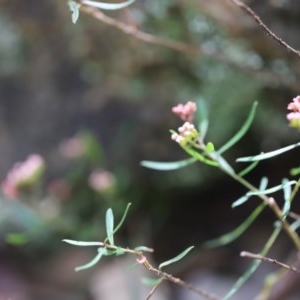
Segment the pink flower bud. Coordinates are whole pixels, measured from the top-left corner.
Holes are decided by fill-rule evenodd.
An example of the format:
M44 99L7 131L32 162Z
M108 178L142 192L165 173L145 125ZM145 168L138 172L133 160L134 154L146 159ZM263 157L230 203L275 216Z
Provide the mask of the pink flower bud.
M184 121L191 122L193 119L195 111L196 113L197 107L197 106L195 102L192 102L190 101L185 104L179 104L176 106L172 108L173 113L177 115Z

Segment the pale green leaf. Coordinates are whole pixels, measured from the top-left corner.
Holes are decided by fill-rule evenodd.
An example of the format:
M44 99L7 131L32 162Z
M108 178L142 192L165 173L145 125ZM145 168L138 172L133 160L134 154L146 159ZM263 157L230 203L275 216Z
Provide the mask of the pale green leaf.
M256 102L254 102L251 109L249 114L245 122L241 127L237 133L224 145L218 150L218 153L221 154L226 151L239 141L247 132L249 129L253 121L255 115L256 109L258 103Z
M218 238L205 242L203 246L206 248L213 248L221 246L223 246L230 243L242 235L249 227L261 213L266 206L266 205L263 201L248 217L248 218L241 223L237 228L230 232Z
M214 151L209 154L215 159L215 160L217 164L222 170L228 174L233 174L235 173L234 170L229 164L218 152Z
M106 249L104 248L99 248L98 251L97 255L95 256L93 260L86 264L75 268L75 271L79 271L93 267L96 263L98 263L103 255L103 253L104 253Z
M296 148L300 146L300 142L298 142L298 143L281 148L270 152L264 153L262 153L258 155L246 157L239 158L238 157L237 162L249 162L258 161L271 158L279 155L286 152Z
M114 219L113 212L111 208L109 208L106 213L106 228L107 238L110 244L113 245L114 245Z
M179 169L187 166L191 164L196 162L197 160L197 159L193 157L191 158L173 162L163 162L147 161L143 161L141 162L141 166L161 171L169 171Z
M291 185L288 185L288 179L284 178L282 181L284 196L284 204L282 212L282 217L285 218L287 218L286 217L290 211L291 205Z
M247 167L241 171L240 171L238 175L241 177L245 177L244 176L249 173L258 165L259 161L254 161L256 162L253 162Z
M241 197L237 200L232 203L231 207L234 208L239 206L243 204L249 200L250 196L248 196L247 194Z
M218 162L212 160L207 158L203 155L194 149L188 146L182 148L191 156L199 161L208 165L217 167L218 166Z
M105 10L118 10L126 7L135 2L135 0L130 0L120 3L109 3L101 2L86 0L82 0L81 3L86 5L94 7Z
M68 5L71 12L72 22L75 24L77 21L79 17L79 12L80 4L74 1L70 0L68 2Z
M232 208L234 208L243 204L249 200L252 195L249 191L248 193L237 200L232 204ZM267 186L268 182L268 178L267 177L263 177L261 180L259 188L259 190L265 190Z
M136 251L149 252L153 252L153 249L151 248L149 248L145 246L137 246L139 247L135 247L134 250Z
M131 205L131 203L128 203L125 210L123 215L120 221L116 227L115 228L113 232L115 234L120 228L123 224L125 220L128 213L129 209Z
M195 246L191 246L175 257L169 260L164 262L159 265L159 269L160 269L166 266L174 263L180 260L188 254L194 247Z
M204 140L207 132L209 123L208 118L207 106L204 100L205 99L199 98L197 101L197 105L198 117L200 121L198 126L199 134L202 140Z
M271 194L283 189L287 186L290 186L296 184L296 181L288 181L281 184L271 188L263 190L261 190L254 192L248 192L247 195L251 196L255 196Z
M93 241L95 242L78 241L67 239L63 239L62 241L72 245L79 246L101 246L105 245L101 242L97 242Z

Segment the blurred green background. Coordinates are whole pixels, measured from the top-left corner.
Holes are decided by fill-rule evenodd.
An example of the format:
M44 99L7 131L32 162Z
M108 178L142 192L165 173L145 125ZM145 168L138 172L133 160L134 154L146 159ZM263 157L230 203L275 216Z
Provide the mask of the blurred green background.
M201 47L205 53L195 55L145 43L82 13L76 25L72 24L66 1L0 0L0 152L1 156L0 173L2 181L15 161L23 161L30 153L39 153L45 158L46 170L38 186L23 192L18 200L1 199L0 229L0 281L9 283L0 287L0 298L25 299L109 299L91 288L97 268L81 273L74 273L73 268L88 261L95 253L82 248L75 249L60 242L64 238L83 240L102 240L104 232L104 215L107 208L112 207L118 219L129 201L133 204L127 221L119 235L122 246L142 244L155 248L154 261L160 261L173 256L191 244L200 245L205 241L235 228L253 208L251 204L232 212L229 205L245 191L218 171L201 165L196 165L174 172L161 172L145 169L140 166L140 160L175 161L186 157L180 147L170 140L169 129L177 129L181 122L171 112L171 106L188 101L204 101L208 109L210 122L208 136L218 148L239 129L255 100L259 102L257 115L249 133L226 157L232 162L238 157L275 149L297 141L298 133L289 128L285 119L287 103L297 94L300 69L299 59L286 51L260 29L257 24L229 1L192 1L150 0L138 1L127 9L106 13L113 18L154 35ZM248 3L275 32L294 47L300 47L299 34L300 4L296 1L252 1ZM242 240L229 249L217 254L223 258L216 263L213 257L198 251L185 266L180 266L173 272L183 275L190 269L203 267L232 272L235 268L234 258L242 247L252 241L255 249L259 249L265 236L253 239L250 232L247 240ZM298 165L296 152L262 164L250 177L256 185L264 174L270 176L270 182L276 184L293 167ZM112 173L115 181L111 189L98 192L88 184L89 175L98 167ZM71 159L61 152L61 143L73 137L79 139L85 147L84 153ZM268 232L271 227L272 217L267 213L258 226ZM12 236L9 243L9 233L22 233L26 236Z

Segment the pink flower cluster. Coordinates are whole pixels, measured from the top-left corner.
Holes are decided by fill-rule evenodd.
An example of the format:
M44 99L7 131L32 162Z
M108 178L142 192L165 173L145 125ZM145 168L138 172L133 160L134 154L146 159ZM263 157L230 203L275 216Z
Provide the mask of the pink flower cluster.
M65 158L72 159L81 157L83 155L85 151L85 146L83 141L80 137L76 137L76 136L71 138L63 140L59 146L59 150L60 152Z
M172 108L173 113L177 115L184 121L188 122L192 122L192 121L194 117L194 113L196 112L197 108L197 106L195 102L192 102L190 101L185 104L179 104L176 106Z
M178 134L177 132L173 132L171 138L173 140L183 146L197 137L198 133L194 125L188 122L185 122L182 126L178 128Z
M23 162L19 162L15 163L12 169L8 173L4 181L2 182L1 187L2 193L6 196L10 198L16 198L19 194L19 189L24 186L32 184L38 180L45 166L44 159L40 155L36 154L32 154Z
M101 169L95 169L90 175L88 179L88 180L90 187L99 192L107 191L108 190L114 187L116 179L115 178L113 174L105 170Z
M289 103L287 109L293 111L287 114L287 118L289 122L291 127L292 127L300 129L300 96L298 95L297 97L293 98L292 102Z

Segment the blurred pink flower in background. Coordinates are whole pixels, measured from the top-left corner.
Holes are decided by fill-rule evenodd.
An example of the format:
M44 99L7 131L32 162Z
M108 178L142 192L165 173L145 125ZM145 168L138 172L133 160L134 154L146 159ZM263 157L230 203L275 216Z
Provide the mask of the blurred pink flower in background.
M99 192L107 191L108 190L112 189L115 185L116 181L115 176L111 173L103 169L95 169L90 175L88 179L88 184L89 182L90 187Z
M12 168L8 173L4 181L2 182L1 187L2 193L6 196L10 198L16 198L19 193L19 189L25 186L29 186L37 182L40 178L45 168L45 163L43 158L38 154L32 154L23 162L18 162L14 164Z
M197 108L197 106L195 102L192 102L190 101L185 104L179 104L176 106L172 108L173 113L177 115L184 121L188 122L192 122L192 121L194 117L194 113L196 112Z
M287 109L293 111L287 114L287 119L289 122L290 126L295 128L300 129L300 96L298 95L288 104Z
M59 150L62 155L66 158L72 159L80 157L84 154L85 150L85 146L81 138L79 137L74 137L67 139L63 140L59 146Z

